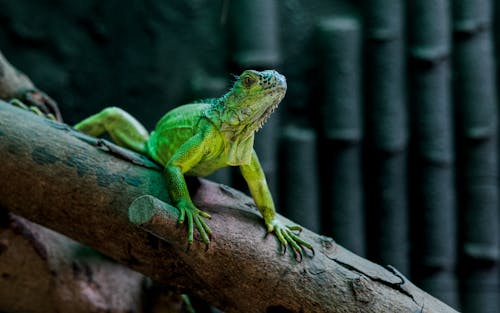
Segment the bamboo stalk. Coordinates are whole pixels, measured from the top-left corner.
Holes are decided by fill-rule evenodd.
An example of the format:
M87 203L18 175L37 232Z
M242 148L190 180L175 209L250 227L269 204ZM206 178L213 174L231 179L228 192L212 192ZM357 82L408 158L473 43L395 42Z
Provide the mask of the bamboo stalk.
M277 5L275 0L240 0L238 1L231 1L229 5L229 21L230 27L228 30L233 62L240 66L261 67L275 66L281 62L281 56L278 36L279 32L278 23Z
M497 77L498 77L500 61L500 8L500 2L498 1L494 1L493 4L494 8L493 25L493 36L495 47L495 57L497 69Z
M500 281L499 270L500 244L498 187L498 155L497 128L498 118L492 35L491 30L491 16L492 2L485 0L476 1L453 1L454 62L454 92L456 103L457 154L458 158L457 184L459 192L461 240L460 244L462 288L462 304L465 312L497 312L500 302L498 287Z
M412 139L411 145L412 155L411 163L412 191L412 219L415 226L413 235L415 246L413 259L416 261L413 267L416 281L424 288L452 306L458 307L457 287L455 274L456 258L456 208L454 200L453 171L453 138L450 77L450 13L448 0L419 1L415 0L408 3L410 68L410 103Z
M363 207L363 199L361 173L361 158L359 145L339 140L332 140L324 139L321 143L322 147L321 152L322 159L320 172L322 184L321 189L322 193L321 202L322 216L324 217L321 224L324 234L332 237L341 244L347 247L359 255L366 255L365 213Z
M404 35L403 0L372 0L366 2L363 7L364 29L364 75L365 145L364 149L366 208L368 222L368 254L370 258L384 264L391 264L405 274L409 274L409 240L407 216L408 215L406 171L406 152L408 137L407 112L405 94Z
M320 227L319 191L318 178L317 157L316 134L313 129L291 125L284 128L281 143L280 156L281 162L280 166L281 176L280 193L281 197L280 200L281 206L284 210L284 214L289 218L314 231L319 231Z
M358 21L354 18L338 17L329 17L322 20L318 25L318 38L321 52L320 59L322 66L322 90L323 98L321 103L322 133L319 149L321 158L320 167L323 218L322 227L324 233L333 237L341 244L360 255L365 255L365 236L362 183L361 178L361 165L360 144L362 133L361 104L361 64L360 59L361 37L361 29Z

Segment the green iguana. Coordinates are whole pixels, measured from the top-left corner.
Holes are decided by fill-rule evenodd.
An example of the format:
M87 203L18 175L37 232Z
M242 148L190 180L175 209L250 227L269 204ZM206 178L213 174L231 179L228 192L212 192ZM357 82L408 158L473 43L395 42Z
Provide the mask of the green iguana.
M95 137L107 132L116 143L150 157L164 166L164 174L169 195L173 205L181 212L178 221L181 225L187 219L188 237L188 245L193 242L193 229L195 225L205 243L209 244L211 231L203 218L210 218L209 214L195 207L188 192L184 175L205 176L225 166L239 166L257 207L263 216L265 224L269 232L274 232L281 243L284 253L288 244L292 247L298 259L302 254L302 246L312 250L312 246L297 235L294 231L300 231L302 227L284 225L277 219L273 200L257 155L253 149L254 135L263 125L285 95L287 84L284 76L273 70L260 71L246 70L238 77L231 90L221 97L184 105L170 111L162 117L151 134L131 115L117 107L109 107L75 125L75 129Z

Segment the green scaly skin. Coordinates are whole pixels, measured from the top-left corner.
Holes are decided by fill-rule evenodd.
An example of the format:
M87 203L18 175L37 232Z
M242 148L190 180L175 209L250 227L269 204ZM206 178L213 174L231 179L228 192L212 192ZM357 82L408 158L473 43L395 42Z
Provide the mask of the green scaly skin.
M253 148L254 135L276 108L286 93L286 82L285 77L273 70L262 71L246 70L239 76L231 90L221 97L185 105L175 108L162 117L150 135L142 125L126 112L116 107L107 108L75 125L76 129L92 136L99 136L107 132L116 143L146 155L164 166L164 174L170 198L180 212L179 224L187 220L188 234L188 243L192 244L194 225L207 245L211 231L204 218L210 218L209 214L195 207L188 192L184 175L199 176L206 176L218 169L228 166L239 166L257 207L261 213L268 231L274 233L282 244L284 254L288 245L292 247L298 260L302 257L302 246L312 250L311 245L300 238L295 232L301 230L300 226L285 226L277 219L274 203L258 158Z

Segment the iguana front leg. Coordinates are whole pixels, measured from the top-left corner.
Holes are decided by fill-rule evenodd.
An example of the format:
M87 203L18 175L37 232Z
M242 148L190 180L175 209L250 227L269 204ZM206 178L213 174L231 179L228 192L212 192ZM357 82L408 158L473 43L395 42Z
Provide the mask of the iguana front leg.
M253 149L250 164L240 166L240 170L248 185L252 196L257 207L263 216L266 225L269 232L274 232L281 243L283 248L283 253L286 253L286 247L290 244L296 256L296 258L300 260L302 256L302 250L301 245L309 249L314 253L312 246L307 242L300 238L294 231L302 231L301 227L297 225L283 225L276 217L276 213L273 200L267 184L265 176L255 151Z
M210 218L208 214L196 208L192 202L187 189L183 174L190 169L200 161L204 153L203 136L204 132L201 132L190 139L178 148L172 157L164 166L164 174L169 195L174 205L178 208L180 213L179 221L182 225L187 218L188 234L188 241L190 245L193 240L193 223L197 227L205 243L209 242L210 229L203 219L203 217ZM92 136L96 137L106 133L118 144L146 155L151 156L146 146L149 135L145 128L138 121L125 111L116 107L109 107L96 114L89 117L74 126L75 129ZM161 154L161 151L153 151L157 154Z
M178 209L180 213L178 223L183 224L187 219L188 235L188 244L192 244L193 240L193 235L194 226L195 224L204 242L208 244L210 240L209 237L211 231L209 227L205 222L203 218L210 218L209 214L199 209L193 204L185 182L184 173L188 172L191 168L198 164L205 154L203 135L201 133L194 136L186 142L179 148L165 165L164 174L169 195L172 202Z

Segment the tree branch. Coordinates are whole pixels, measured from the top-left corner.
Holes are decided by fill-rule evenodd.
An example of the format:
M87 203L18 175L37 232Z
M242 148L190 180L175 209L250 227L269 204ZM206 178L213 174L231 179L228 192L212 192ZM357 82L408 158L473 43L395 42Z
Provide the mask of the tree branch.
M377 312L455 312L454 310L417 288L396 271L383 268L351 253L327 238L305 230L301 236L312 242L317 256L305 258L303 262L297 264L292 254L280 255L279 245L274 236L264 237L265 227L251 200L242 194L227 187L204 180L192 180L190 186L194 202L213 216L209 223L214 233L210 248L206 250L200 238L196 238L192 248L186 251L186 230L177 226L177 211L165 203L167 199L164 181L160 172L119 159L77 138L62 124L44 119L0 101L0 178L0 206L93 247L110 257L160 282L186 290L229 312L321 311L326 312L364 311Z
M180 295L151 282L148 278L98 254L91 249L64 236L6 211L0 208L0 310L7 312L23 311L28 312L68 311L75 312L105 312L112 313L136 311L153 313L168 312L187 312L184 301ZM16 98L33 107L39 112L53 115L57 120L63 121L56 102L36 87L28 77L13 67L0 52L0 99L8 100ZM123 149L110 143L80 134L80 138L123 157L127 156ZM142 158L134 158L135 162L143 166L153 166L152 162Z
M13 214L8 214L0 219L5 223L0 224L0 309L4 312L76 312L80 313L91 312L119 312L142 311L143 305L142 293L145 288L147 279L143 276L122 266L118 266L112 261L94 252L90 249L59 234L42 227Z
M57 121L62 121L62 116L56 102L45 93L38 89L28 77L11 65L0 51L0 99L8 99L17 98L29 104L38 108L43 114L52 114Z

